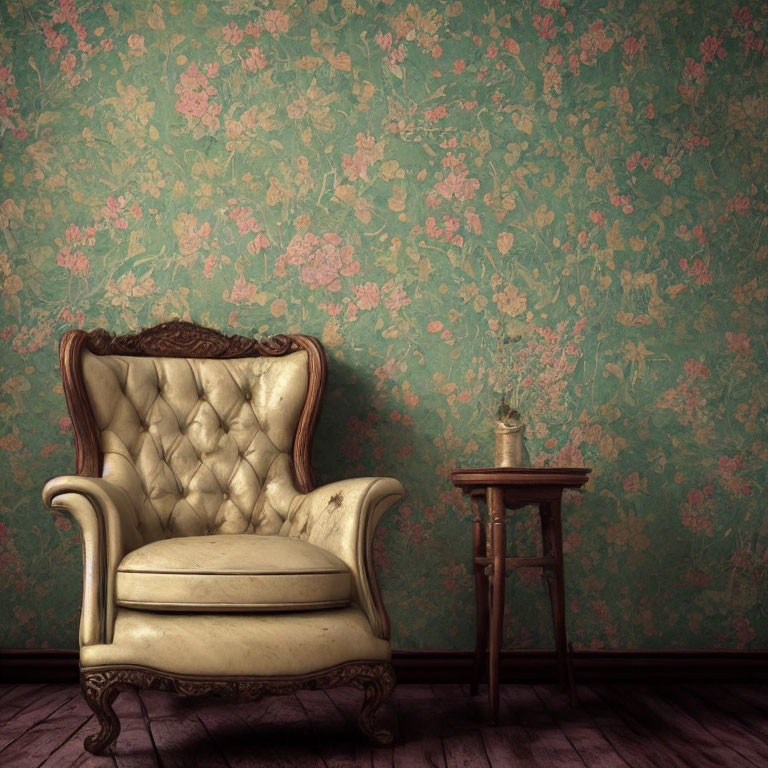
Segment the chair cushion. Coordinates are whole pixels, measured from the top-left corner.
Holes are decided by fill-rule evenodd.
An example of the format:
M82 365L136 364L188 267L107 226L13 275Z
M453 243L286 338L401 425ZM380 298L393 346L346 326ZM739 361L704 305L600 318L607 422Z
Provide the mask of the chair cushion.
M221 534L217 535L174 538L153 542L129 553L119 564L116 583L116 601L119 606L141 610L200 612L275 611L310 610L346 606L351 599L351 571L337 556L307 542L282 536L264 536L253 534Z

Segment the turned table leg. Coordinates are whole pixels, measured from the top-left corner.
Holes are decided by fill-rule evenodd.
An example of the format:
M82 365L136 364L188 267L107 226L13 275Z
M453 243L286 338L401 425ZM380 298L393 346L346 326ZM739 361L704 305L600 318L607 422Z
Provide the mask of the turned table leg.
M545 574L549 590L557 655L559 680L562 688L568 691L570 703L575 703L572 673L569 668L569 660L566 631L564 582L564 571L562 541L561 502L560 497L549 502L542 503L540 509L544 555L553 555L555 560L554 566L545 570Z
M503 622L505 591L506 559L506 531L505 518L506 514L503 489L499 487L489 487L487 491L487 500L491 519L492 567L492 598L490 632L489 665L489 698L490 720L491 724L497 724L499 717L499 696L500 654L503 641Z
M471 684L471 695L476 695L486 662L488 643L489 615L489 583L485 564L477 562L477 558L482 558L486 556L486 538L485 527L479 511L479 505L474 504L475 514L473 522L474 531L473 552L473 562L476 597L476 638L474 660Z

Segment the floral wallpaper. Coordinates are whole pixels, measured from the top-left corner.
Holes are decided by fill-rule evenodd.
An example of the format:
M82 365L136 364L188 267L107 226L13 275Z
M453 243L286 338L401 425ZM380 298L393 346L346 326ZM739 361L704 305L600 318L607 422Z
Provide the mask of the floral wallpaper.
M102 2L7 0L0 8L0 643L6 647L75 647L81 578L79 538L69 519L46 511L39 498L44 479L73 469L72 435L57 367L57 341L66 328L103 326L120 333L178 316L237 333L308 332L322 338L330 357L330 385L316 441L316 462L322 481L363 474L392 474L404 481L409 497L386 517L376 539L377 564L398 648L470 648L474 637L470 509L449 481L452 468L492 462L494 413L502 394L515 395L523 415L532 463L592 466L590 486L565 498L568 623L577 648L761 648L768 637L768 528L765 503L768 454L768 345L768 4L714 0L488 0L382 0ZM548 647L553 636L539 572L520 571L509 578L507 642L510 647ZM529 509L511 517L510 549L521 554L537 547L536 518Z

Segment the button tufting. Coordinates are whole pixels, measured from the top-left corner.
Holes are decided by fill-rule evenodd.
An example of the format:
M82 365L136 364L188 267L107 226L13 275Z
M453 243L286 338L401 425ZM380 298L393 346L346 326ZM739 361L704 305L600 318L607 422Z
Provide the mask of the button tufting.
M244 394L245 400L250 401L251 399L251 393L249 392L247 392Z
M224 493L222 497L224 501L228 500L229 498L229 497L228 493Z

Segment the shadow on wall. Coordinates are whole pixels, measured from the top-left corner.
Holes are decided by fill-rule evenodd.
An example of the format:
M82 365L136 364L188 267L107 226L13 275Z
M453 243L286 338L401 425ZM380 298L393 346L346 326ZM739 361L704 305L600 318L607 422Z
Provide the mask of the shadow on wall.
M412 455L423 455L428 450L426 437L418 434L409 418L392 418L375 407L376 402L382 398L383 392L377 388L377 379L373 370L368 367L334 357L329 352L327 387L314 442L313 459L319 485L355 476L392 475L401 480L409 493L407 462Z

